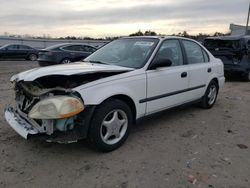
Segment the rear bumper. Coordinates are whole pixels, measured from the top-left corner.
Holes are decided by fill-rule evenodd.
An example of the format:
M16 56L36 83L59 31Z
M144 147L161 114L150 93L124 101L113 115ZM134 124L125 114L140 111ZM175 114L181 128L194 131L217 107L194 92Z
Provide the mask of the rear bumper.
M16 112L12 107L9 107L5 109L5 118L9 125L21 136L26 139L28 138L28 135L33 135L38 134L38 130L34 128L34 126L28 122L27 121L27 120Z
M224 85L225 81L225 77L223 76L222 76L218 78L218 82L220 90Z

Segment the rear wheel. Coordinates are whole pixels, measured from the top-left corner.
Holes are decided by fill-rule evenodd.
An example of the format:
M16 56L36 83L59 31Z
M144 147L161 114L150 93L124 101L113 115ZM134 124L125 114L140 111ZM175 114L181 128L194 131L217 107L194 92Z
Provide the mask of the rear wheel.
M105 102L95 111L91 124L89 132L88 138L92 145L99 150L104 152L108 152L116 149L122 145L128 137L130 129L132 122L132 113L128 105L124 102L120 100L116 99L112 99Z
M62 60L61 63L63 64L67 64L71 63L71 60L68 58L66 58Z
M35 54L30 54L28 58L28 59L32 61L36 61L37 59L37 55Z
M212 80L209 84L206 91L204 97L203 95L202 100L200 104L200 105L202 108L206 108L207 109L212 108L216 101L218 93L219 87L216 81Z

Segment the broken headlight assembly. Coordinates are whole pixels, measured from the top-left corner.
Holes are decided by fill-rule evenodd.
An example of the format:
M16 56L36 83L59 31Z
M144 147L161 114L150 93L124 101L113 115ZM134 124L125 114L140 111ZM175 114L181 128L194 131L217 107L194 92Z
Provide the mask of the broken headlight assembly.
M75 115L79 113L84 110L84 106L83 102L79 99L74 97L66 96L54 96L40 101L32 107L32 108L28 114L28 118L29 117L33 119L56 119L67 118Z

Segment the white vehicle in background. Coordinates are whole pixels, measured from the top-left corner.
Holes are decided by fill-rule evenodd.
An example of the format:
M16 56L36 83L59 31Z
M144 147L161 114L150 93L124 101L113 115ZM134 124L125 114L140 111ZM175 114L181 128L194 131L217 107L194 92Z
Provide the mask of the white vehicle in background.
M82 62L66 65L61 65L32 69L13 76L10 80L15 84L16 98L16 106L5 108L5 118L12 128L24 138L35 137L41 137L48 141L59 142L71 142L86 138L98 149L102 151L111 151L122 145L127 138L131 127L139 118L180 105L192 102L199 102L203 108L210 108L215 104L218 92L223 85L225 80L222 61L216 58L200 44L193 40L177 37L127 37L116 40L106 45L92 54Z

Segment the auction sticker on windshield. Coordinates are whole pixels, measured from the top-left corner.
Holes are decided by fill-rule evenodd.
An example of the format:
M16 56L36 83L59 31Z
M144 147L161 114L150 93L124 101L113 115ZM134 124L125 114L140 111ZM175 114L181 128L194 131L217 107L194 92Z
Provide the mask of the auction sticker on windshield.
M152 46L154 43L155 42L143 41L138 41L133 45L144 46Z

